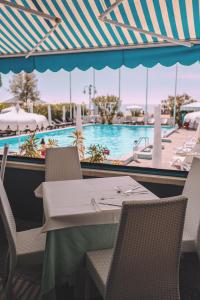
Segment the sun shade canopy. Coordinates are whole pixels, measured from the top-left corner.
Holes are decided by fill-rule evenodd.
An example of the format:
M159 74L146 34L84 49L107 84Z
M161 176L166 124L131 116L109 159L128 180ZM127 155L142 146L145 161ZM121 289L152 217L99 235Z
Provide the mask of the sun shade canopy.
M5 1L0 0L0 72L5 73L12 71L17 73L23 70L29 72L35 70L42 72L47 70L56 71L63 69L70 71L77 67L82 70L86 70L91 67L101 69L107 66L114 69L123 66L133 68L141 64L147 67L152 67L158 63L166 66L170 66L178 62L189 66L200 59L200 5L199 0L73 0L10 0Z
M27 129L32 130L36 130L37 128L41 129L42 128L47 128L49 124L45 116L37 114L32 113L28 113L21 109L16 107L13 107L10 111L0 114L0 130L5 130L9 129L14 131L18 130L23 131Z
M193 102L193 103L182 105L180 108L181 111L191 111L195 112L196 111L200 111L200 102Z

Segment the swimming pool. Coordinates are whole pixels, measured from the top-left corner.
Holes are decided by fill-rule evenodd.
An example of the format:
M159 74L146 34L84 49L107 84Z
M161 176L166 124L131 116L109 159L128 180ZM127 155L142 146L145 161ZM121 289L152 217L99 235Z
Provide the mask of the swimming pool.
M152 126L141 126L119 125L99 125L85 125L83 130L85 141L84 139L84 143L86 148L93 144L99 144L106 147L110 150L110 158L115 159L120 159L125 156L132 152L133 148L134 140L138 140L142 136L148 137L151 143L153 140L153 131L154 131ZM38 139L44 138L47 142L48 138L52 138L57 140L59 146L67 146L72 145L73 139L70 137L75 128L63 128L65 129L54 130L46 132L41 132L36 134ZM9 144L9 149L13 151L18 151L19 145L19 141L18 137L13 137L11 138L6 138L0 139L0 150L4 145L5 143ZM168 126L166 127L162 127L162 132L165 133L173 129ZM21 145L27 138L27 135L20 137L20 141Z

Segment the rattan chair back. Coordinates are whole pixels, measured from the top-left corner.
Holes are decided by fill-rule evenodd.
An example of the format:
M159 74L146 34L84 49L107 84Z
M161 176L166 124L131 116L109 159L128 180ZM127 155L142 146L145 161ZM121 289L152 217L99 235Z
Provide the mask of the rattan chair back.
M180 252L183 230L185 213L187 202L187 198L182 196L152 201L128 201L123 203L121 218L118 235L106 286L105 299L108 300L120 300L118 299L129 300L137 299L144 300L179 300L179 266Z
M55 148L48 148L46 153L45 168L45 181L59 181L66 180L81 179L82 175L78 152L77 147L57 147Z

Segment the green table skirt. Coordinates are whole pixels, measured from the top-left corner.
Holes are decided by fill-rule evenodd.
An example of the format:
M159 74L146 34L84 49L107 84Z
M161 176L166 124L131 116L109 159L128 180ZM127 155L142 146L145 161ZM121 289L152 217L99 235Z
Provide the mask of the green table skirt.
M42 281L42 293L43 299L56 299L55 294L55 287L67 283L74 285L78 271L84 266L85 255L87 251L91 251L112 248L116 237L118 224L104 224L102 225L95 225L76 227L51 231L47 233L46 249L45 251Z

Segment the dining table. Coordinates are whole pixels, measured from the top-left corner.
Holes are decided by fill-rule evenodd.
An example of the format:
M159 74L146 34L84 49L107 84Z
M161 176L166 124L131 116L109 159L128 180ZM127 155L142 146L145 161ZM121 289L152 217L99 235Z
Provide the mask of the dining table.
M115 242L121 211L123 201L129 201L133 200L137 201L158 199L158 197L135 180L128 176L121 176L117 177L113 177L71 180L48 182L43 182L36 190L36 195L43 197L44 215L44 223L41 231L46 234L46 243L44 256L42 282L41 286L42 294L42 299L52 300L56 299L56 287L68 283L69 285L76 286L80 270L84 268L85 253L89 251L113 248Z

